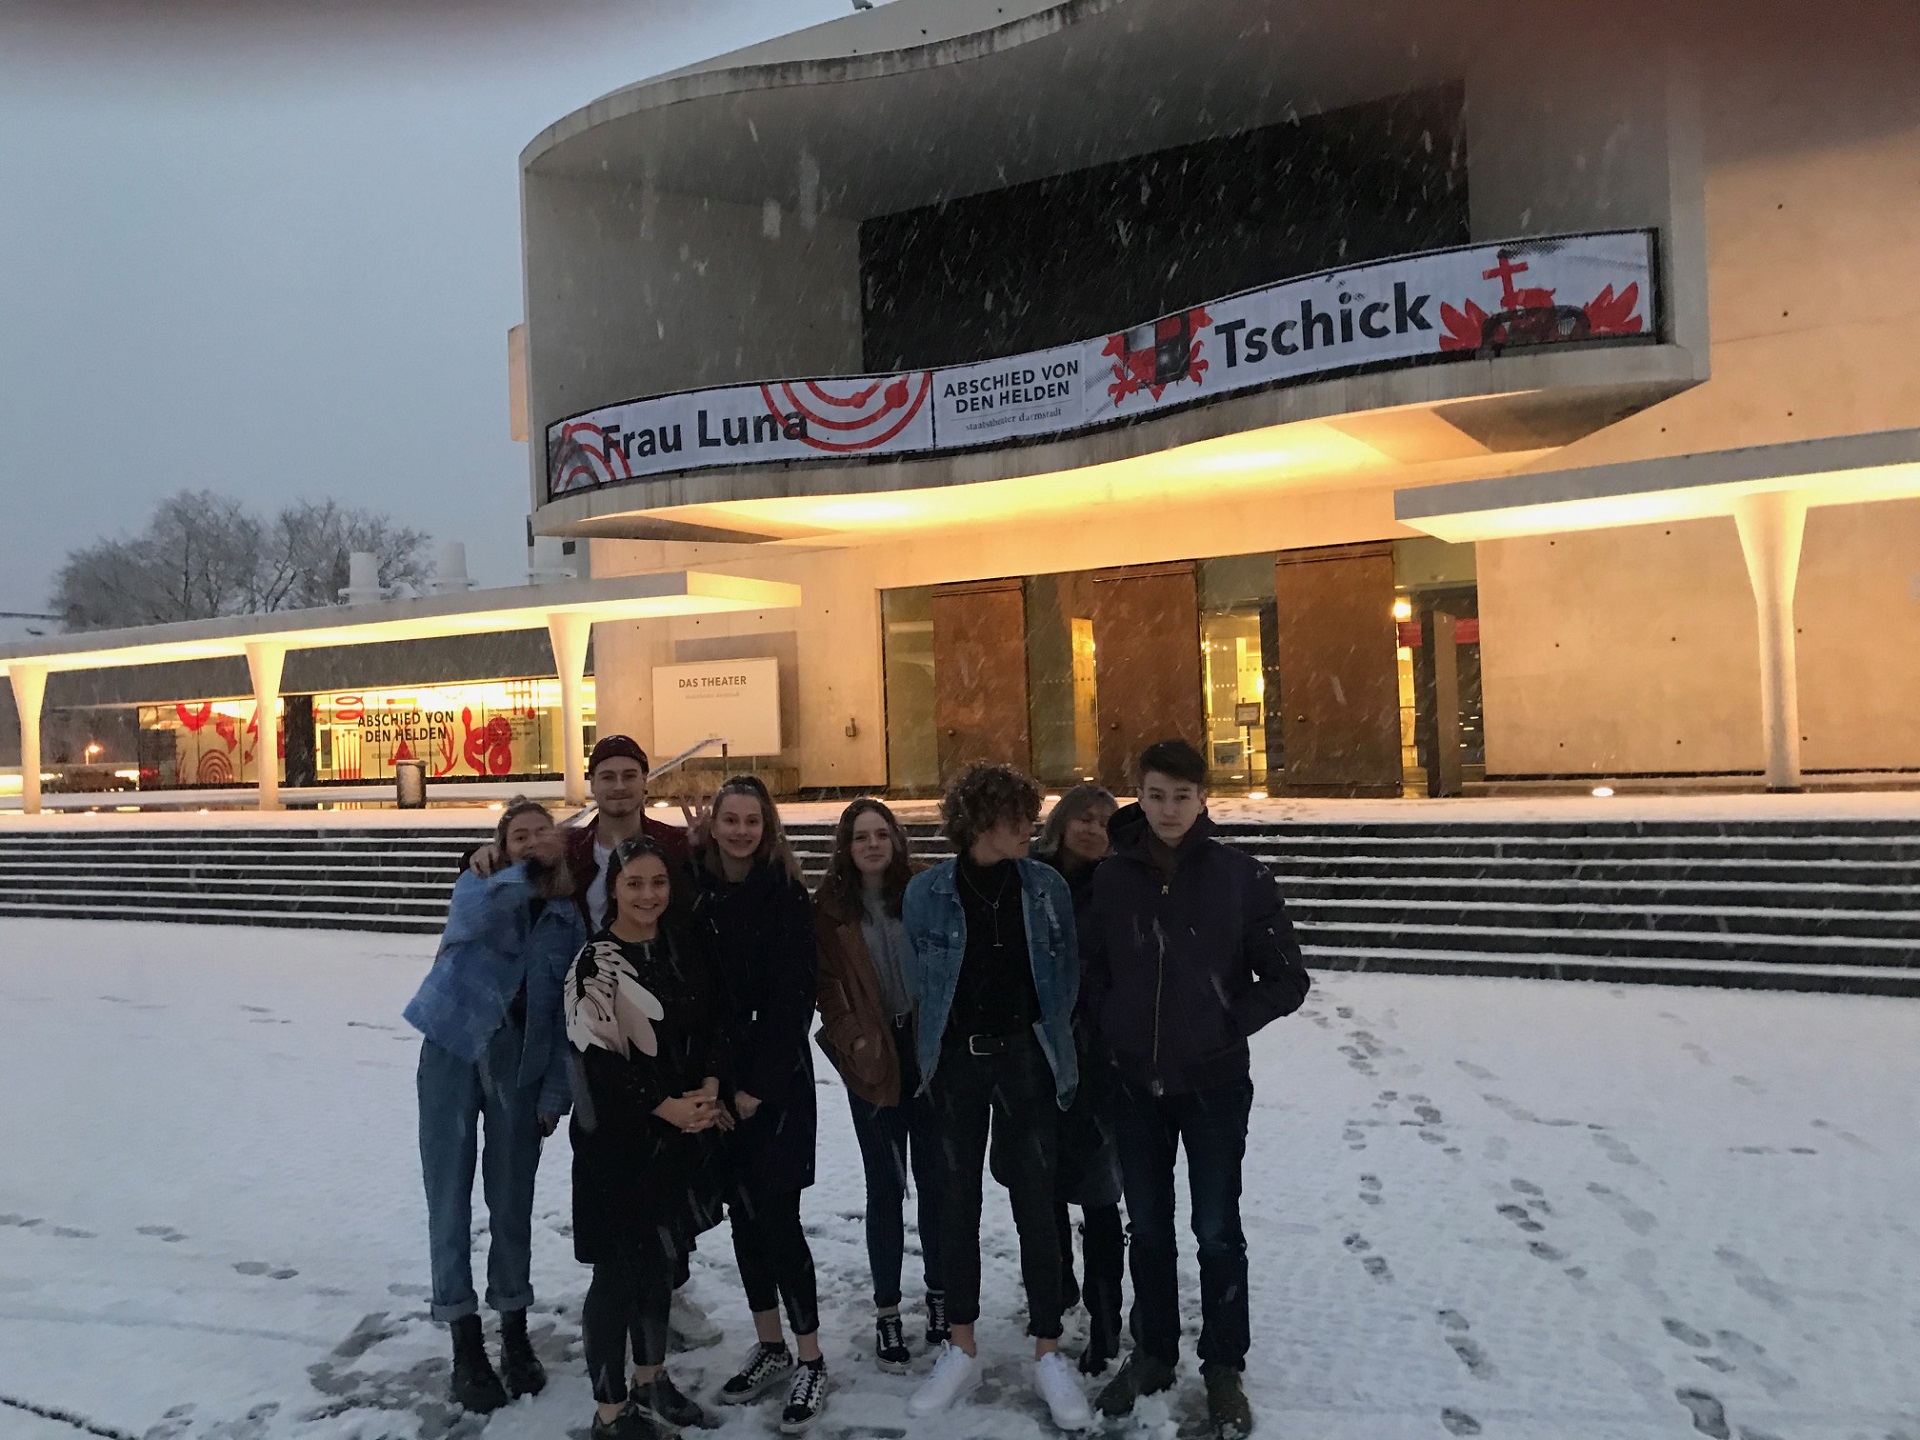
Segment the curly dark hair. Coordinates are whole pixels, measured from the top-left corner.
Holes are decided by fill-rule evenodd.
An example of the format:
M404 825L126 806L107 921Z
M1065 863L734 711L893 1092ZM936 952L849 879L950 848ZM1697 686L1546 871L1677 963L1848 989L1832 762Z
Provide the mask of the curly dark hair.
M942 830L958 851L965 853L979 836L1003 821L1024 821L1029 827L1038 821L1042 794L1033 779L1008 765L974 764L948 789L941 803Z
M893 855L882 881L881 896L888 915L900 915L903 896L913 871L907 834L889 807L873 797L859 797L846 806L836 828L833 851L825 873L816 892L816 900L849 917L858 917L864 905L862 878L850 855L854 828L863 814L874 813L883 817L893 843Z

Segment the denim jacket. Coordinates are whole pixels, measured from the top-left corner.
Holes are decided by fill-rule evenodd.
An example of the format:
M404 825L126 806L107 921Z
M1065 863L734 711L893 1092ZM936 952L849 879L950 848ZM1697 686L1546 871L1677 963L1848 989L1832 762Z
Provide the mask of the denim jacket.
M488 878L465 870L455 883L446 926L432 967L403 1013L406 1020L430 1040L470 1063L478 1063L523 982L527 991L526 1024L519 1075L522 1087L540 1083L539 1113L564 1114L570 1106L570 1089L561 994L568 965L587 937L576 907L564 898L544 902L536 913L524 863L509 866Z
M1079 984L1079 954L1070 888L1057 870L1037 860L1017 860L1031 967L1041 1014L1034 1030L1054 1073L1057 1101L1063 1110L1069 1106L1079 1083L1072 1022ZM903 924L911 952L911 984L918 1001L918 1055L923 1091L935 1073L965 951L967 926L956 886L956 862L950 859L916 876L908 885L903 902Z

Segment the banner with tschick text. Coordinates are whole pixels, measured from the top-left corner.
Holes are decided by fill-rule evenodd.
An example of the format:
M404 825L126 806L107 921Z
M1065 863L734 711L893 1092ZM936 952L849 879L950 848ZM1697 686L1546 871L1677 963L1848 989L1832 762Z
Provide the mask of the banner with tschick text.
M1630 231L1515 241L1401 257L1282 282L1159 318L1137 328L1044 351L963 366L894 375L773 382L685 392L602 408L548 427L549 496L696 468L959 450L1065 434L1227 394L1356 367L1491 353L1517 347L1655 335L1653 233Z

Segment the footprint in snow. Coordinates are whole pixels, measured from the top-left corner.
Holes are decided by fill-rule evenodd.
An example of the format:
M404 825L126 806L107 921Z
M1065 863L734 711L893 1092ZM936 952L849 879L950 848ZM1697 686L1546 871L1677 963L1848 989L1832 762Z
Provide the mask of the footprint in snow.
M1451 1435L1474 1436L1482 1433L1482 1425L1468 1413L1452 1407L1442 1409L1441 1420L1444 1427Z
M233 1264L232 1269L238 1273L250 1276L264 1276L278 1280L294 1278L299 1273L296 1269L270 1266L267 1262L253 1261L242 1261Z
M1603 1132L1592 1132L1592 1138L1612 1162L1625 1165L1641 1166L1642 1162L1632 1149L1626 1143L1611 1135Z
M1496 1080L1498 1076L1493 1072L1473 1062L1462 1059L1456 1059L1455 1063L1458 1068L1470 1077L1483 1082Z
M1482 1379L1494 1379L1496 1374L1495 1368L1482 1347L1465 1333L1469 1328L1469 1321L1458 1311L1447 1309L1437 1312L1437 1319L1444 1332L1443 1339L1474 1377Z
M1524 1232L1541 1233L1545 1228L1532 1218L1528 1211L1522 1206L1510 1203L1497 1206L1497 1213L1508 1219Z
M1645 1235L1655 1228L1657 1221L1655 1216L1619 1192L1597 1182L1587 1184L1588 1192L1608 1205L1635 1234Z
M185 1240L187 1236L171 1226L159 1225L145 1225L136 1228L138 1234L158 1239L165 1243L177 1243Z
M1663 1317L1662 1324L1669 1335L1685 1344L1701 1349L1711 1348L1713 1342L1709 1336L1678 1318L1670 1317Z
M1768 1357L1764 1346L1737 1331L1717 1330L1715 1336L1723 1350L1754 1376L1771 1397L1777 1399L1787 1392L1797 1389L1799 1383L1795 1377L1772 1362Z
M1731 1434L1723 1403L1710 1392L1689 1387L1681 1387L1675 1391L1675 1397L1689 1412L1695 1430L1716 1440L1730 1440Z
M1568 1256L1566 1252L1550 1244L1540 1241L1531 1241L1528 1246L1530 1253L1543 1260L1553 1263L1558 1263L1566 1260Z

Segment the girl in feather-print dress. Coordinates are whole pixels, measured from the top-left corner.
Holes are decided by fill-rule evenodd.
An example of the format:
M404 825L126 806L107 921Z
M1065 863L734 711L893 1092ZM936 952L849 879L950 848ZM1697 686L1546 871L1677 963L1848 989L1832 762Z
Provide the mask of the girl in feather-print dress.
M664 1368L673 1276L695 1233L711 1224L721 1190L720 1132L732 1122L719 1098L728 1070L726 1001L700 936L678 921L666 857L644 836L620 846L609 865L607 926L576 956L565 983L566 1024L576 1069L573 1150L574 1243L577 1258L594 1268L582 1315L586 1354L597 1409L591 1432L597 1440L658 1440L663 1432L715 1424L708 1412L678 1389ZM625 1373L628 1338L632 1338L633 1375Z

